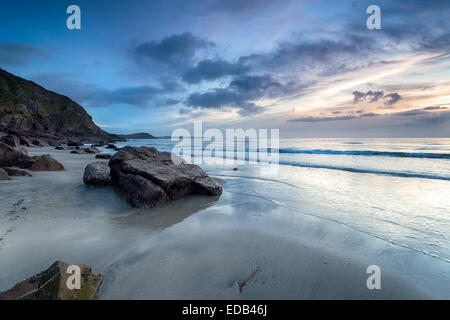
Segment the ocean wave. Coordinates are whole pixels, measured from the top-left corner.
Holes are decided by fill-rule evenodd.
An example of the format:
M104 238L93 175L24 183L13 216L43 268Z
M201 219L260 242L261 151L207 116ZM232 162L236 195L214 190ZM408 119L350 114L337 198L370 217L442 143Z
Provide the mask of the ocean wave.
M450 181L450 177L446 176L430 175L431 174L408 172L402 172L379 170L364 169L360 168L344 167L332 166L317 164L311 164L292 162L280 161L279 164L282 165L294 166L298 167L311 168L325 169L345 171L349 172L360 173L373 174L395 176L399 177L420 178L428 179L443 180Z
M346 155L369 156L380 156L395 157L418 158L422 158L445 159L450 159L450 153L421 153L399 152L384 151L364 150L339 150L317 149L281 149L280 147L279 152L281 154L317 154L340 155Z

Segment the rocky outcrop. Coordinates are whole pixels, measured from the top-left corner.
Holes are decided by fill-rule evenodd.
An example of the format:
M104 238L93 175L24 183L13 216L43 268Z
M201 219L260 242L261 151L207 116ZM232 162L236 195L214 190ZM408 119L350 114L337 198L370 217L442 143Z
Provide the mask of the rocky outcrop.
M26 149L22 147L13 147L0 141L0 167L11 166L16 166L22 168L28 168L33 164L34 160L28 156Z
M0 131L19 136L27 137L34 145L41 145L62 143L70 140L89 141L106 141L111 142L125 140L115 135L109 134L98 127L92 120L91 116L78 104L67 97L48 90L31 81L26 80L0 69ZM26 141L23 145L30 145L30 141Z
M222 187L205 173L199 166L192 164L188 164L181 158L172 153L164 152L160 152L154 148L144 147L127 147L123 148L114 155L109 162L111 169L112 184L117 194L122 198L135 207L152 207L166 203L183 197L191 193L197 193L216 196L222 194Z
M91 163L86 166L83 177L83 180L86 185L97 186L104 186L111 185L110 167L107 163L102 161Z
M3 180L10 180L9 176L7 172L7 171L2 168L0 168L0 181Z
M9 176L23 176L30 177L34 176L34 175L25 170L19 169L21 168L13 167L4 167L3 169L7 172Z
M93 300L103 280L103 275L92 271L91 267L86 265L77 265L81 272L80 281L80 288L72 287L74 279L69 277L75 277L75 271L69 269L70 264L60 261L55 261L48 269L25 280L17 284L12 288L4 292L0 292L0 300Z
M30 166L30 170L37 171L64 171L65 169L63 165L56 160L49 154L44 154L46 155L36 156L32 158L34 161L32 165Z

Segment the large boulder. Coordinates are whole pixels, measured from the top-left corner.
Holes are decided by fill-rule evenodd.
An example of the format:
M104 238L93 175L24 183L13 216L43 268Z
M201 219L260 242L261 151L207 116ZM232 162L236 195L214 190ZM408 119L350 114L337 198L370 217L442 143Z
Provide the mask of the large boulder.
M83 180L86 185L101 186L111 185L110 168L107 163L102 161L91 163L86 166L83 177Z
M92 271L91 267L84 265L77 265L81 272L80 279L80 288L72 287L74 283L74 278L76 271L68 268L72 266L65 262L59 261L55 261L48 269L25 280L17 284L12 288L6 291L0 293L0 300L93 300L103 280L103 275Z
M40 156L36 156L32 158L34 161L30 168L30 170L37 171L64 171L65 169L63 165L56 160L49 154L45 154Z
M0 167L9 166L16 166L22 168L28 168L33 164L34 160L28 156L26 149L22 147L13 147L0 141Z
M9 176L6 170L2 168L0 168L0 181L3 180L10 180Z
M142 147L127 147L123 148L114 155L109 162L111 169L112 184L117 194L135 207L153 207L174 200L181 198L191 193L196 193L217 196L222 193L222 187L205 173L199 166L192 164L188 164L181 158L174 154L167 152L159 152L156 148Z

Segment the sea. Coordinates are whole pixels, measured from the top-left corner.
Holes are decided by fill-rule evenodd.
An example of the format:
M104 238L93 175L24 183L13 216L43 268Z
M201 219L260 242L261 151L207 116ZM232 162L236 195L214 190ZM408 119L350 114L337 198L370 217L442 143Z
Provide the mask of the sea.
M243 193L254 195L290 209L300 215L309 215L334 222L370 236L450 264L450 138L403 138L399 139L371 138L279 138L279 148L259 149L247 140L236 140L227 145L207 141L195 142L194 139L184 141L167 139L135 139L117 143L117 147L130 146L151 146L161 151L178 152L189 162L199 164L211 175L220 179L240 177L240 187ZM268 150L278 163L277 170L269 170L266 162L249 160L258 159L257 154ZM208 150L208 155L218 158L214 163L198 160L199 149ZM236 151L233 161L218 161L226 158L230 159L229 149ZM183 154L179 150L180 145L184 146ZM102 148L102 152L112 152L111 150Z

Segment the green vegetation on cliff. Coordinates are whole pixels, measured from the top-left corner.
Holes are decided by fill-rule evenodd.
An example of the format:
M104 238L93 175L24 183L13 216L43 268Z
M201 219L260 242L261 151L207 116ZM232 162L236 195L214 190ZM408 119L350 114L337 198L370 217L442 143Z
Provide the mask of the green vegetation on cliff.
M78 104L67 97L47 90L35 83L16 76L0 69L0 131L15 130L23 130L62 136L109 138L114 136L102 130L94 123L90 115Z

